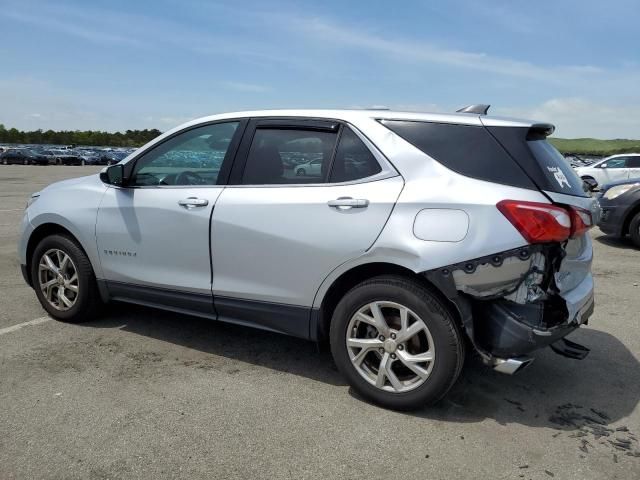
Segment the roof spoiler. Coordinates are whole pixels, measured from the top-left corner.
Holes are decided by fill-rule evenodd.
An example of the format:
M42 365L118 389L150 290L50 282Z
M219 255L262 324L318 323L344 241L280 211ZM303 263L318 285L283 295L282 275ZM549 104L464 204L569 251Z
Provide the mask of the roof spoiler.
M529 129L527 133L527 140L540 140L544 139L553 134L555 130L555 126L551 124L547 123L537 123L532 125Z
M474 105L469 105L458 110L457 109L457 113L468 113L473 114L486 115L491 105L483 104L472 104Z

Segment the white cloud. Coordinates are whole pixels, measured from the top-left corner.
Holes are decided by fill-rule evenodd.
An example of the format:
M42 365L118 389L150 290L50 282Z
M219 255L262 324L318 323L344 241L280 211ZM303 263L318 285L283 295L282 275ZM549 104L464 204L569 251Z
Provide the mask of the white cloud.
M607 139L614 138L625 138L636 139L640 138L640 117L637 105L628 105L601 103L582 98L554 98L536 106L510 109L497 109L494 113L549 122L557 126L554 136L566 138L576 138L587 137Z

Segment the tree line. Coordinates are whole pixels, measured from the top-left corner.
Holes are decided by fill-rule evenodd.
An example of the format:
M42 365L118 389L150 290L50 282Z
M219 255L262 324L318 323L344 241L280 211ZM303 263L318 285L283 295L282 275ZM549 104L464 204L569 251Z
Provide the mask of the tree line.
M4 125L0 124L0 142L5 143L28 144L80 145L93 146L139 147L162 133L157 129L129 130L124 132L88 131L61 131L47 130L21 131L15 128L6 129Z

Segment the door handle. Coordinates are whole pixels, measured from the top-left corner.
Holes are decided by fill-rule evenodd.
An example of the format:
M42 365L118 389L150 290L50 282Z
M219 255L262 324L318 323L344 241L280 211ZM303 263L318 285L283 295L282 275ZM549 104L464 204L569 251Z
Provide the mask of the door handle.
M351 197L340 197L340 198L333 200L328 201L328 206L344 210L352 208L365 208L369 205L369 201L366 199L355 199Z
M177 201L179 205L184 207L188 209L196 207L200 207L207 206L209 202L208 201L207 199L202 199L195 197L188 197L188 198Z

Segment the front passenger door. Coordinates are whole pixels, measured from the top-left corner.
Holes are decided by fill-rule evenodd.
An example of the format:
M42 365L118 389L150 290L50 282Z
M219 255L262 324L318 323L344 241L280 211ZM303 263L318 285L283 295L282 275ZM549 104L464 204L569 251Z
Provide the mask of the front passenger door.
M112 186L106 191L98 212L96 235L101 264L111 295L151 303L160 303L173 307L213 315L213 302L211 296L211 270L209 240L211 212L225 184L220 172L225 164L231 161L241 133L241 122L235 121L198 126L179 133L137 157L129 180L124 188Z

